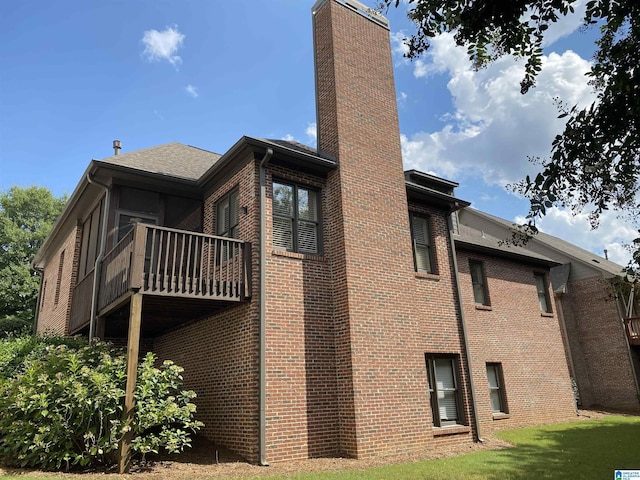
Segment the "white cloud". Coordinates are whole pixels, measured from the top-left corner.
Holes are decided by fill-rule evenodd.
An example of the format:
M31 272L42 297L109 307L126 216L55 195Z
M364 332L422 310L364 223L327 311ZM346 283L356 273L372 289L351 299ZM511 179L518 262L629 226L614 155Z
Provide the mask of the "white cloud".
M315 122L309 122L305 131L308 141L310 144L310 146L315 146L317 142L317 126Z
M286 134L286 135L282 137L282 140L289 141L296 141L295 137L294 136L290 134Z
M551 24L545 34L543 45L546 46L552 45L556 41L571 34L584 24L583 20L586 9L586 0L578 0L571 5L574 9L574 13L570 13L565 16L561 16L557 22Z
M573 215L566 210L554 207L547 210L547 214L541 219L537 220L536 225L541 231L560 238L602 256L606 248L610 260L621 265L626 266L631 257L630 252L624 247L637 237L637 233L625 219L618 218L614 212L606 211L601 215L599 227L593 231L588 219L588 214L584 213ZM517 217L514 221L518 223L525 223L524 217Z
M168 27L163 31L151 30L145 31L143 36L142 41L145 46L143 53L144 57L149 61L160 61L165 60L177 67L182 61L180 56L177 55L178 49L182 46L185 35L179 32L176 25L173 27Z
M198 98L199 96L198 88L190 84L185 87L186 92L194 98Z
M402 56L406 55L409 51L409 46L405 43L405 39L408 36L402 30L397 32L391 32L390 36L392 48L393 53Z
M414 76L427 77L433 73L446 73L450 78L447 87L452 97L454 109L441 119L445 124L439 131L414 133L402 136L403 157L407 166L462 181L467 176L480 176L488 184L504 185L521 179L535 171L535 167L525 160L530 156L547 156L554 136L562 130L562 120L557 119L558 112L552 100L557 96L572 106L576 103L583 105L592 102L595 98L584 74L589 70L589 63L570 50L562 54L552 53L543 58L543 67L538 77L538 86L525 95L520 94L519 84L524 75L523 64L509 57L501 58L481 71L474 71L463 48L456 46L451 34L443 34L433 40L432 47L420 65L414 65Z

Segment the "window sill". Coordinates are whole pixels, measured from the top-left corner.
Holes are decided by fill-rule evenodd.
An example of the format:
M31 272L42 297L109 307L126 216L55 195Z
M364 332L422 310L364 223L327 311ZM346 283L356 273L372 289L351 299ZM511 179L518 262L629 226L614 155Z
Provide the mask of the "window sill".
M554 317L554 314L552 313L545 312L541 312L541 317L545 317L550 318Z
M511 415L509 413L497 412L492 414L493 418L493 420L500 420L507 419L511 418Z
M461 425L450 425L452 426L437 427L433 427L433 437L459 434L463 434L471 432L471 428L469 426Z
M321 255L307 254L285 251L287 250L277 250L272 250L272 255L279 256L296 259L305 260L310 260L314 261L325 262L325 257Z
M478 310L488 311L492 311L492 306L489 305L475 304L475 309Z
M438 281L440 280L440 275L421 272L415 272L415 277L417 278Z

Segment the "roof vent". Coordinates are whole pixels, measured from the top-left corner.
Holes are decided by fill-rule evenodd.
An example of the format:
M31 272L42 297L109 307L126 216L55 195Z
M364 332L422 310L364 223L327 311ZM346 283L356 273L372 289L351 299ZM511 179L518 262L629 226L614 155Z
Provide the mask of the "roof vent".
M121 141L119 140L113 140L113 143L114 155L118 155L121 148Z

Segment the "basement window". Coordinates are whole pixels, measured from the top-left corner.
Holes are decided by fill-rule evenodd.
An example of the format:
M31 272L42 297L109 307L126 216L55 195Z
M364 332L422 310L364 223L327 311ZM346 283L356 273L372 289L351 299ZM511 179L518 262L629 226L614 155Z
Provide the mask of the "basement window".
M464 418L462 411L462 395L459 380L459 361L458 356L451 356L431 354L425 354L433 424L436 427L440 427L454 425L465 425Z
M487 363L486 366L489 389L492 413L495 414L507 414L508 412L504 387L504 382L503 378L502 365L499 363Z

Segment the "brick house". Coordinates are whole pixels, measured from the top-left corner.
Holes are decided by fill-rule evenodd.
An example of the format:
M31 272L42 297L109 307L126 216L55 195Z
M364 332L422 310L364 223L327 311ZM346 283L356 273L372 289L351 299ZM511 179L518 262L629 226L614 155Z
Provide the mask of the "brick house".
M559 263L549 271L554 297L549 302L549 308L555 308L560 322L568 365L575 381L581 405L588 407L595 406L618 409L640 410L638 381L640 369L640 322L638 305L630 299L630 286L622 272L623 268L619 265L551 235L539 233L526 244L525 249L550 258ZM482 243L499 249L499 239L510 238L513 226L510 222L470 208L459 213L460 235L468 241L482 237Z
M36 330L105 337L183 365L185 385L197 392L198 417L206 424L201 434L257 463L326 456L364 457L475 441L495 429L570 419L575 410L558 309L551 306L551 271L563 261L530 248L505 249L483 238L481 230L463 223L469 203L455 197L456 183L416 171L403 172L388 26L387 20L353 0L319 0L313 10L319 148L313 149L294 142L243 137L223 155L176 143L118 155L91 162L33 264L43 274Z

